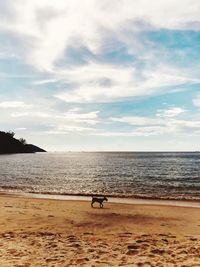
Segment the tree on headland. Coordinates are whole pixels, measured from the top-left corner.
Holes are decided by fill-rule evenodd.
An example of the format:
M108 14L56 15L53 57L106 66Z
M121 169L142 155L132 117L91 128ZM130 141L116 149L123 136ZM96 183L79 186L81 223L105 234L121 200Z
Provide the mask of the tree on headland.
M22 138L20 138L19 141L24 145L26 145L27 144L26 139Z
M12 131L7 131L9 132L6 132L7 135L13 138L15 135L16 134Z
M15 132L11 131L9 131L4 133L7 133L5 134L12 138L14 138L15 134ZM19 143L22 143L24 145L28 144L27 143L26 139L22 138L17 139L21 142Z

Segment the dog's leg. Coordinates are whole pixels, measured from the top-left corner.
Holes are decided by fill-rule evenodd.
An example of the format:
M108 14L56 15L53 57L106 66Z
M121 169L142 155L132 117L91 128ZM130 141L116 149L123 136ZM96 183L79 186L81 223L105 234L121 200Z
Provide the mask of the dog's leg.
M93 203L95 202L91 202L91 206L93 209Z

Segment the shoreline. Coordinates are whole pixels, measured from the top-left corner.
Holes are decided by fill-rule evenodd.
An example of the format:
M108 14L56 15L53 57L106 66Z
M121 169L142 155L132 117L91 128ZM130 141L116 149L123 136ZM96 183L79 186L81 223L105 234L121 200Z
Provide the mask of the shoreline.
M200 200L195 200L189 199L191 200L173 199L169 199L147 198L142 198L120 197L115 197L106 195L109 199L108 198L109 203L124 204L135 205L166 206L182 207L195 208L200 208ZM50 194L28 193L22 193L16 192L18 193L8 192L0 192L0 197L5 196L22 198L31 199L44 199L48 200L69 201L87 201L87 202L91 201L91 195L72 194L67 195L57 194Z
M3 186L4 187L0 187L0 194L11 194L22 195L26 194L31 195L37 195L46 196L54 198L55 198L56 195L58 198L73 197L90 197L94 196L97 197L101 197L105 196L110 198L125 199L151 200L166 201L175 201L180 202L178 201L195 202L200 203L200 196L184 195L177 195L173 196L169 195L160 196L143 194L128 194L122 193L124 194L114 193L79 193L75 192L75 193L70 192L70 193L66 192L40 191L25 190L21 190L17 187Z

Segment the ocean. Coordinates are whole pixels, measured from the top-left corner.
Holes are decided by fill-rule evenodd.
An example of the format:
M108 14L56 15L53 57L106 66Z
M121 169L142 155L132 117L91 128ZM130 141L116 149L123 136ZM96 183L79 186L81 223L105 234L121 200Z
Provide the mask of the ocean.
M47 153L25 154L0 155L0 191L5 192L55 194L58 195L103 195L119 197L153 198L160 199L191 199L200 200L200 153L196 152L117 152L69 152L67 153Z

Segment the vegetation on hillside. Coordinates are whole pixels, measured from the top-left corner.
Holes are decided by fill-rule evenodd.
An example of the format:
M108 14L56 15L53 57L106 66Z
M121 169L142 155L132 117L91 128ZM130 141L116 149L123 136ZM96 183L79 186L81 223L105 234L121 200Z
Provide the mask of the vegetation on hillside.
M23 138L18 139L14 138L15 134L13 131L3 132L5 131L0 131L0 154L4 154L19 153L29 153L42 152L46 152L46 151L36 146L31 144L27 144L26 140Z

